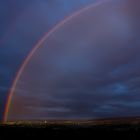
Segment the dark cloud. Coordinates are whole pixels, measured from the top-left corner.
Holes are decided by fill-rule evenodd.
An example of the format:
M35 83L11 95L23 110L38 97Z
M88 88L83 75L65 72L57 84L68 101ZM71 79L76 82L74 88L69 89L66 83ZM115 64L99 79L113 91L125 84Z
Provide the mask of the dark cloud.
M28 1L16 0L13 1L9 0L1 0L0 3L0 22L1 20L0 27L0 85L1 87L5 87L8 89L4 91L0 90L0 101L3 105L2 104L1 108L4 108L4 106L8 91L11 86L12 82L14 79L17 72L23 61L32 48L40 38L58 22L62 20L65 16L69 15L83 6L84 6L93 2L95 2L95 0L70 0L66 2L65 0L52 0L32 0ZM0 109L0 116L2 116L3 109Z
M139 107L140 108L139 82L140 78L140 64L139 60L140 46L139 38L140 32L135 29L140 27L136 24L140 21L140 17L134 13L130 4L131 0L124 1L113 1L102 4L101 5L88 10L70 20L51 34L33 56L25 68L18 82L15 90L8 119L78 119L86 119L126 116L133 116L140 115Z

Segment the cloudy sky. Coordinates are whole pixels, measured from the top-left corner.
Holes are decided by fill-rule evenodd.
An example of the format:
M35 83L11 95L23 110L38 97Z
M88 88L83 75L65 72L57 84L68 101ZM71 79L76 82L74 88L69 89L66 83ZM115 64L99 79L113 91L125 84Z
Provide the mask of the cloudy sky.
M138 0L111 0L94 6L95 0L47 0L21 1L16 0L12 2L9 0L1 0L0 9L1 9L0 44L0 104L1 118L3 113L6 97L18 70L24 60L39 39L48 31L52 29L55 25L71 15L75 15L67 20L52 32L49 35L32 57L24 69L17 83L10 108L8 119L14 119L16 120L25 119L86 119L112 117L127 116L136 116L140 115L140 96L139 92L140 74L140 61L139 63L140 55L140 33L139 29L140 17L140 13L138 5L140 4ZM78 14L74 13L85 6L92 5L89 9L84 10Z
M0 115L1 113L0 118L2 117L2 114L4 110L5 102L7 95L7 93L10 87L21 64L24 60L30 51L31 49L46 32L59 22L66 16L70 15L74 12L83 7L96 1L97 0L41 0L29 0L31 1L25 0L12 0L14 1L8 0L0 0L0 55Z

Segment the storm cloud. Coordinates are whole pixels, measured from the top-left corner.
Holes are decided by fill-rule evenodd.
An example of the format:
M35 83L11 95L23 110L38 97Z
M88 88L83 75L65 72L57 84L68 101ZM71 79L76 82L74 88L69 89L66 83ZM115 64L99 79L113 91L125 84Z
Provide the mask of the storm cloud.
M92 3L96 2L96 0L76 0L78 1L72 0L38 0L32 0L28 1L16 0L13 1L9 0L1 0L0 3L0 22L1 20L0 27L0 85L3 89L0 88L0 120L2 117L2 115L5 108L6 100L9 91L12 85L12 83L19 68L26 57L27 55L39 39L56 24L61 21L64 17L69 15L76 11L80 8ZM5 90L3 90L4 87Z
M62 25L50 35L32 57L26 66L16 86L8 118L10 120L33 119L88 119L125 116L136 116L140 115L140 93L139 95L140 87L140 54L140 33L137 29L139 28L140 16L133 11L133 9L139 2L134 0L134 5L131 5L132 0L127 0L122 2L112 1L105 2L95 7L93 7L72 18ZM140 13L139 10L136 11Z

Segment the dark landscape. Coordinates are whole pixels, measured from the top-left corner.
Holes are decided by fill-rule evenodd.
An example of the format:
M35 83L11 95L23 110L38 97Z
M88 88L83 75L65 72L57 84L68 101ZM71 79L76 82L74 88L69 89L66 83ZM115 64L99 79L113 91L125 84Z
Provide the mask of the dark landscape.
M118 134L122 134L128 136L136 136L136 134L139 135L140 129L140 118L134 117L136 118L123 118L103 119L98 120L78 121L69 121L65 120L57 121L24 121L10 122L4 123L6 124L1 123L0 128L1 133L1 137L4 138L8 136L13 137L20 136L24 137L37 136L45 137L43 136L58 136L65 135L70 136L74 135L81 136L93 136L93 137L97 135L100 137L101 136L103 136L103 134L115 135L118 136Z

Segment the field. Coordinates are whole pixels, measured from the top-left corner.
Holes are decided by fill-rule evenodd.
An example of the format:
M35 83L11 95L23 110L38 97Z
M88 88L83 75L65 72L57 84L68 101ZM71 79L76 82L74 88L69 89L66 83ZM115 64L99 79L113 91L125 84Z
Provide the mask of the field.
M102 136L103 133L109 134L109 135L121 133L123 134L127 134L127 136L137 134L135 133L139 134L140 132L140 118L118 118L116 119L106 119L98 120L78 121L69 121L65 120L57 121L22 121L12 122L8 122L4 124L1 123L0 126L1 137L4 138L8 136L13 137L20 136L25 137L23 136L28 137L33 136L31 137L38 136L45 137L50 136L54 136L58 135L58 136L62 135L73 136L71 135L88 136L96 136L94 135Z

